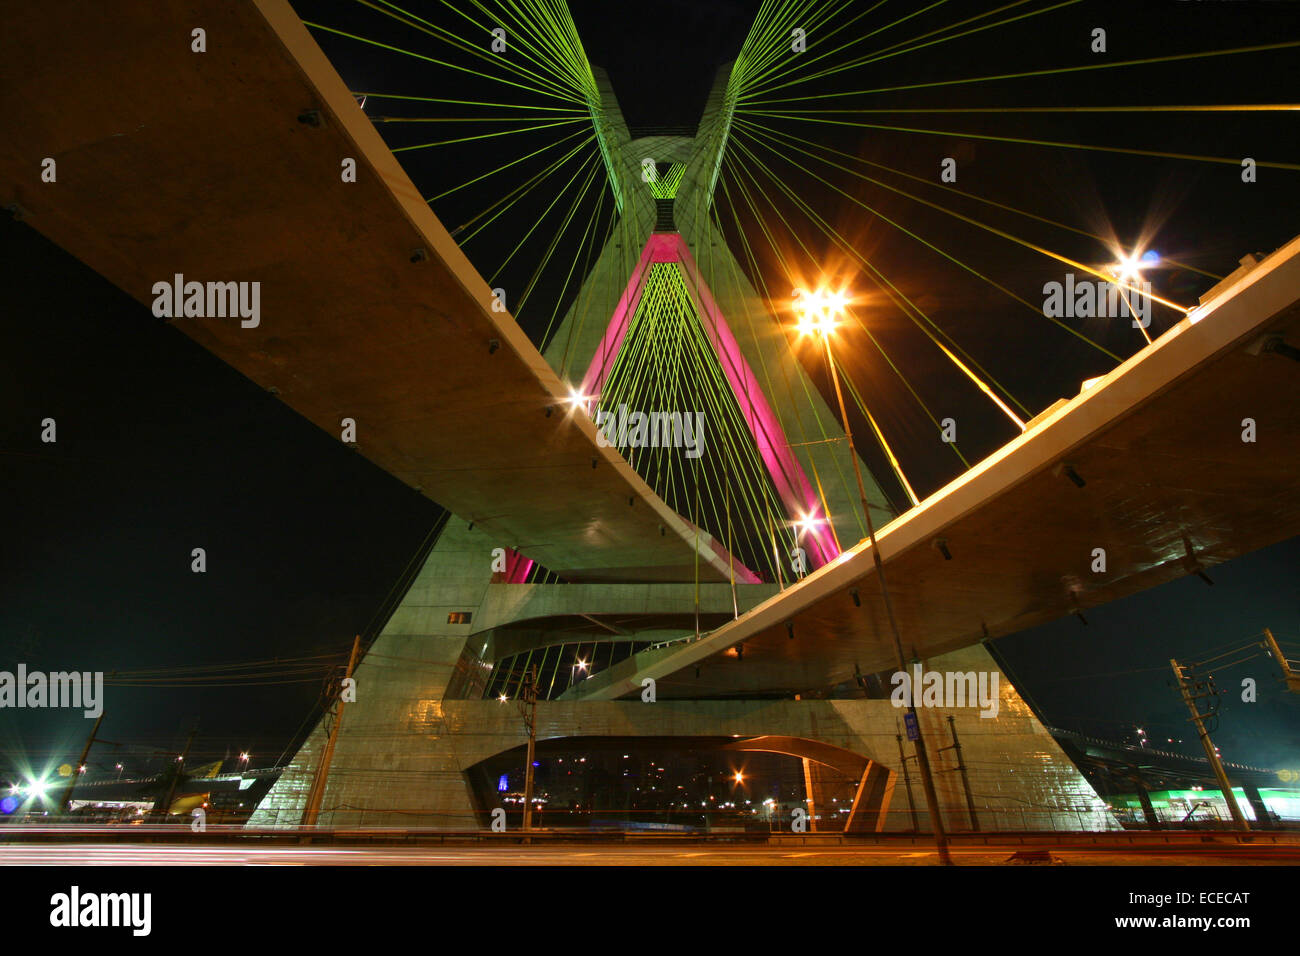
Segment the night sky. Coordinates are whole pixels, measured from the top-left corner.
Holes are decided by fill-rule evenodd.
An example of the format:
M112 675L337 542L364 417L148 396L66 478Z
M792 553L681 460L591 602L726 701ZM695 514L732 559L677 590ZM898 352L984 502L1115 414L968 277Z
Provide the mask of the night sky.
M0 222L4 341L0 351L0 629L1 667L116 671L101 736L91 767L159 767L195 727L194 761L252 750L255 765L273 765L315 719L325 670L344 661L354 634L376 634L397 581L442 511L311 425L26 225ZM1107 233L1224 276L1246 252L1269 252L1299 232L1300 171L1262 168L1252 185L1227 165L770 120L773 128L933 179L944 156L959 159L959 188L1093 232ZM1153 742L1197 754L1167 668L1170 656L1191 659L1250 642L1265 625L1284 641L1300 642L1300 542L1293 539L1209 572L1216 585L1188 578L1087 613L1088 627L1070 618L998 642L1013 679L1053 725L1125 740L1141 725ZM1108 29L1109 59L1131 59L1300 39L1300 3L1086 3L774 94L834 93L1101 62L1087 51L1092 27ZM1036 413L1114 363L771 155L764 159ZM717 66L735 56L757 4L666 0L649 7L601 2L573 4L590 61L608 69L631 127L695 125ZM1295 49L1151 66L809 101L811 109L1296 102ZM898 114L862 115L870 123L1297 163L1294 114ZM1014 430L895 309L879 307L872 325L932 409L960 417L962 449L974 463L1014 436ZM839 179L840 186L1033 302L1062 266L862 183ZM1229 760L1299 768L1300 707L1279 688L1273 664L1261 658L1218 675L1221 688L1258 678L1259 704L1225 698L1217 742ZM958 475L961 467L868 343L847 340L841 358L869 399L922 497ZM321 32L314 33L349 86L356 91L492 98L500 86ZM0 712L0 776L74 760L91 723L78 716ZM504 159L500 142L401 154L403 165L428 196ZM303 18L428 53L440 52L434 41L354 3L295 3ZM1094 240L889 180L1082 261L1100 265L1103 251ZM951 2L849 48L853 56L971 17L990 5ZM547 276L519 321L536 341L573 289ZM811 268L836 269L866 295L867 283L788 207L794 232L819 254ZM1215 280L1162 268L1149 274L1159 293L1189 304ZM1078 327L1124 357L1142 343L1128 323L1082 320ZM517 239L506 223L466 250L486 275ZM491 190L433 206L449 229L487 205ZM405 124L380 125L393 147L436 138ZM275 661L203 686L211 665ZM531 245L501 282L520 288L537 260ZM368 115L432 115L438 107L401 107L368 103ZM873 30L914 8L898 2L862 19ZM882 455L868 448L866 461L898 501ZM207 574L190 573L190 549L207 548ZM58 420L58 444L40 443L40 420ZM755 224L722 204L733 235ZM1172 314L1156 310L1152 334L1173 324ZM774 278L777 263L760 252L760 267ZM588 219L600 209L593 198L579 208ZM526 201L515 223L537 213Z

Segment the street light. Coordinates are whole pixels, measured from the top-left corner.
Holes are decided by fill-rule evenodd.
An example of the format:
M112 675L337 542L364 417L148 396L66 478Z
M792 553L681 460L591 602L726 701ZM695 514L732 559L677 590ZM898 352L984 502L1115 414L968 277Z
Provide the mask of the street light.
M1119 252L1117 261L1111 268L1112 273L1122 281L1133 282L1141 277L1142 259L1136 255Z
M595 397L584 394L580 388L571 387L569 389L569 394L566 400L570 408L571 413L580 408L585 412L588 412L588 405Z
M822 523L822 519L804 514L799 520L794 523L798 535L801 536L812 532L816 527Z
M796 533L796 545L800 544L805 538L812 535L818 525L822 524L822 520L806 513L802 513L799 519L791 523ZM800 549L800 562L793 568L796 575L802 579L808 572L803 557L802 549Z
M847 304L847 297L841 292L831 293L822 288L812 293L796 289L794 304L800 333L820 336L823 341L859 493L876 574L881 587L883 602L894 639L898 670L907 671L900 635L887 585L874 527L832 351L831 341L833 333ZM913 697L907 704L917 736L914 743L936 841L936 848L942 865L952 865L946 835L938 806L937 795Z
M1140 255L1136 251L1127 254L1120 249L1117 253L1117 260L1108 269L1117 282L1118 291L1134 318L1135 325L1139 328L1147 344L1151 344L1152 340L1146 330L1146 326L1137 321L1137 315L1123 288L1124 283L1132 285L1141 280L1141 269L1157 263L1158 257L1153 251Z
M840 410L869 535L875 552L875 540L873 524L861 474L832 351L831 341L833 333L845 308L847 300L843 293L830 293L823 289L811 293L801 290L796 290L794 306L798 319L797 328L801 335L813 335L821 338L824 344L827 360Z

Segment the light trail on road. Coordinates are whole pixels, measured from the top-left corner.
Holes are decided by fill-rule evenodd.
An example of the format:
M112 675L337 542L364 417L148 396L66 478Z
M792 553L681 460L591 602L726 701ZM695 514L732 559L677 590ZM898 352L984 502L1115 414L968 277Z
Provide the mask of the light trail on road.
M370 866L611 866L717 866L932 865L938 861L935 851L914 846L808 847L780 846L750 847L646 846L484 846L480 845L394 848L286 846L272 847L66 844L0 846L0 865L59 866L312 866L317 865ZM1079 865L1294 865L1300 862L1300 846L1222 843L1181 847L1167 844L1113 847L998 845L951 848L957 864L986 866L1008 864L1016 852L1048 850L1052 862Z

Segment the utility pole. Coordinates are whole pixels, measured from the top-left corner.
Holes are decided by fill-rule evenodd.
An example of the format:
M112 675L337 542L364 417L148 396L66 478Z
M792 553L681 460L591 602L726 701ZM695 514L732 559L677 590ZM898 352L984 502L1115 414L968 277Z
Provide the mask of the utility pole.
M528 735L526 756L523 820L523 829L526 834L532 830L532 810L534 783L534 769L536 737L537 668L534 663L527 676L522 691L519 707Z
M880 584L883 601L895 645L898 670L906 673L907 668L902 647L901 637L886 582L885 574L853 439L830 343L829 331L824 331L822 337L845 432L850 456L859 492L870 543L875 572ZM927 751L915 703L915 688L908 701L909 737L914 736L915 753L921 775L940 863L944 865L953 865L940 811Z
M953 743L947 748L940 748L940 750L950 749L955 752L957 763L956 768L960 775L967 803L971 824L971 829L977 833L980 829L975 804L969 781L967 770L962 755L962 751L955 725L955 718L952 714L947 716Z
M1263 628L1266 639L1265 646L1282 670L1289 692L1300 693L1300 675L1293 671L1288 660L1281 650L1274 636L1269 628Z
M190 731L184 748L181 754L177 759L177 766L173 767L174 772L162 809L163 820L166 820L173 802L175 791L184 770L185 760L188 754L197 731L197 726Z
M1206 687L1206 683L1195 681L1184 675L1183 668L1175 659L1171 659L1170 663L1176 678L1181 695L1191 714L1190 722L1195 725L1201 742L1228 806L1236 829L1249 832L1249 825L1235 797L1220 758L1210 738L1203 719L1213 713L1201 714L1195 701L1216 695L1213 690L1198 694L1192 693Z
M896 734L896 739L900 756L900 764L902 771L908 799L910 815L912 820L912 831L920 833L919 818L913 793L907 764L908 760L903 747L903 738L901 734Z
M338 699L334 723L323 751L309 794L301 825L308 828L316 825L330 766L340 730L345 702L341 692ZM352 678L360 649L360 639L358 634L355 639L344 680Z
M63 791L57 804L57 812L61 815L66 813L82 768L86 763L91 748L96 738L97 732L102 722L104 715L102 711L93 727L71 776L70 781Z

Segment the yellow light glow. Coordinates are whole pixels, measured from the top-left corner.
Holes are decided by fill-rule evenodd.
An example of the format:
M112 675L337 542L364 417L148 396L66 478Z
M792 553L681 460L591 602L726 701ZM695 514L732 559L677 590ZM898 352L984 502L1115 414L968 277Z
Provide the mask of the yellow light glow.
M1111 274L1121 282L1130 284L1140 280L1142 269L1156 264L1156 259L1146 259L1143 254L1135 249L1132 253L1125 253L1122 249L1116 251L1117 261L1108 268Z
M797 328L801 335L829 335L837 327L839 318L843 313L848 301L843 291L832 292L820 286L817 290L811 292L801 289L795 289L793 306L797 317Z
M802 535L813 531L816 526L822 523L822 519L804 514L799 520L795 522L795 527L799 535Z

